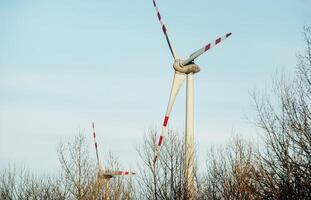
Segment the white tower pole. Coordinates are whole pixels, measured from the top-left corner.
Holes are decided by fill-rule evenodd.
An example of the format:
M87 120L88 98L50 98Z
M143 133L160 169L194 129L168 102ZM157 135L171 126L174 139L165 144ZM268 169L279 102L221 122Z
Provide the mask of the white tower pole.
M194 74L190 72L187 76L186 97L186 121L185 142L185 173L186 189L189 199L193 199L194 197L193 196L195 188L194 181Z

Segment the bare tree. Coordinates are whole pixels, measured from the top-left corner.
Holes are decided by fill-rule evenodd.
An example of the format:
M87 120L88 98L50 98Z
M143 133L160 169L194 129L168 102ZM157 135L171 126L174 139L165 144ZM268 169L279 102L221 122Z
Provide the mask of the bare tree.
M69 140L67 143L60 143L57 150L60 164L62 171L62 178L63 188L66 192L69 198L73 198L78 200L87 199L95 195L92 194L95 183L96 177L96 172L95 168L90 159L89 153L90 145L87 144L85 137L81 134L77 135L79 136L74 137L72 141Z
M28 199L37 200L64 200L65 196L60 187L59 188L59 183L57 179L46 177L38 177L32 173L25 169L18 170L15 168L8 168L1 173L0 178L0 199L3 200Z
M169 130L164 144L162 148L155 166L152 161L157 147L156 142L156 138L157 132L151 129L145 136L143 141L143 145L138 148L138 152L142 161L142 163L139 168L140 174L138 178L138 188L140 195L139 199L188 199L186 188L185 186L186 182L184 178L184 155L185 151L183 142L175 131ZM197 196L196 194L192 194L193 196Z
M99 184L104 182L98 174L99 171L96 165L96 162L90 158L89 153L91 145L88 145L85 137L81 134L80 134L64 143L60 143L57 150L61 168L60 173L62 174L51 177L41 177L24 169L18 170L15 168L9 168L0 172L0 200L18 200L22 199L41 200L47 199L50 200L63 200L67 199L88 200L99 200L97 199L106 200L126 200L135 199L135 193L133 183L131 179L126 179L119 177L117 177L105 182L105 184ZM105 160L107 171L115 171L120 167L118 162L111 153Z
M263 130L265 141L265 151L261 153L260 160L260 170L257 174L258 178L257 182L260 187L260 194L263 199L311 199L311 131L310 127L311 113L311 97L311 34L310 27L304 27L304 38L306 42L306 52L298 56L297 75L291 82L285 76L275 81L273 91L274 96L267 97L256 93L253 96L254 102L258 116L257 125Z
M253 145L249 142L247 142L236 136L227 146L223 147L216 148L211 148L207 162L207 167L205 172L204 183L202 188L203 192L200 193L202 199L224 199L229 200L258 199L255 182L253 180L254 176L254 172L257 167Z

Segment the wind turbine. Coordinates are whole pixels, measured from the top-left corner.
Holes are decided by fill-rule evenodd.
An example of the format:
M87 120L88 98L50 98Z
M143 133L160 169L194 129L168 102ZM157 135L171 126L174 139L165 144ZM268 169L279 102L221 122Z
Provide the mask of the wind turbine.
M199 66L194 63L195 59L215 46L230 36L233 33L228 33L223 36L218 38L212 42L204 46L190 55L186 60L180 59L177 53L169 39L166 26L164 24L155 0L153 0L153 4L157 14L158 19L160 23L168 45L172 55L174 59L173 67L175 71L171 90L169 100L166 111L159 139L157 145L157 149L153 161L154 166L159 156L160 150L163 144L164 136L172 108L176 97L180 88L186 79L186 116L185 139L185 156L184 160L185 164L185 176L187 192L191 195L194 191L194 155L193 157L194 151L194 74L199 72L200 70Z
M100 188L105 184L105 196L108 190L108 183L110 179L115 177L118 176L126 176L135 175L135 173L127 171L105 171L104 168L99 159L98 150L98 144L96 139L96 135L94 122L92 123L93 135L94 143L95 147L97 162L98 170L97 183ZM110 197L106 197L103 199L107 199Z

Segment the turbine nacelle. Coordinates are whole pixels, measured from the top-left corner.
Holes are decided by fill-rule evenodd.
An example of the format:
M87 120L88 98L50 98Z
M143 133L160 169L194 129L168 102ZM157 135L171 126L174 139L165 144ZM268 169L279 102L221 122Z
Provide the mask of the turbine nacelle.
M98 179L100 180L109 179L113 177L112 175L107 173L101 168L100 167L98 174Z
M196 73L200 71L200 70L199 66L193 63L193 62L189 64L185 65L182 64L183 61L179 59L175 59L173 66L173 68L174 68L176 72L183 73L183 74Z

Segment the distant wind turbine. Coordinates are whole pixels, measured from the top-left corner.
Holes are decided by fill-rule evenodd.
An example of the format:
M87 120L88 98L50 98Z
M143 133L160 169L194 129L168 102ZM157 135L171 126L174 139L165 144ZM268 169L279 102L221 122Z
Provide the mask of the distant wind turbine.
M108 190L108 183L110 179L115 177L118 176L126 176L135 175L135 173L127 171L105 171L103 166L100 161L98 153L98 144L96 140L96 135L94 122L92 123L93 135L93 136L95 147L97 162L98 170L97 183L100 187L101 188L105 185L105 196ZM106 199L110 197L105 198Z

